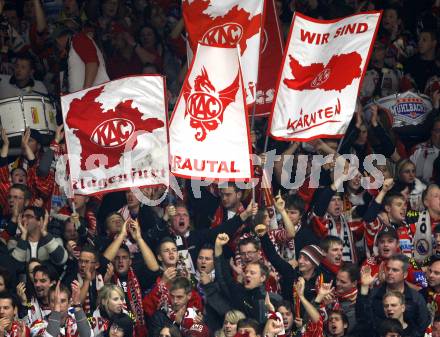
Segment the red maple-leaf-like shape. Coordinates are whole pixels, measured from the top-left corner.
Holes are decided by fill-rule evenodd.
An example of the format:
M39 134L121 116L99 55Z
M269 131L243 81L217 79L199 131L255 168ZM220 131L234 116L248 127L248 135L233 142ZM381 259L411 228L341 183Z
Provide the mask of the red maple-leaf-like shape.
M104 91L104 86L90 90L81 98L72 99L66 120L67 125L71 128L80 141L82 150L81 155L81 170L87 170L86 163L87 158L91 155L98 154L105 154L108 158L107 164L103 165L106 169L118 165L124 151L127 140L118 146L106 147L97 144L90 139L97 126L106 121L114 119L119 119L123 118L132 122L135 128L129 138L133 135L136 130L140 131L145 131L151 133L156 129L164 127L164 122L156 118L141 119L143 114L138 109L132 107L133 100L128 100L120 102L113 110L102 110L102 104L95 100ZM133 149L138 145L136 140L131 148Z
M191 49L195 52L199 41L212 46L223 47L232 47L237 44L232 40L224 39L225 35L222 35L220 31L216 33L212 31L216 26L219 31L221 27L231 27L231 24L237 24L243 27L242 37L239 41L241 56L247 48L247 40L253 36L259 33L262 18L261 14L256 15L251 18L251 14L242 8L240 10L237 5L231 8L225 15L212 18L203 12L209 7L210 0L194 0L191 4L187 1L183 1L182 6L185 19L185 24L190 41ZM203 39L206 33L211 30L213 38L214 37L219 37L216 44L210 39Z
M295 90L305 90L322 89L326 91L335 90L340 91L352 83L355 78L361 78L361 68L362 58L360 54L356 52L351 52L351 53L332 56L327 65L320 63L315 63L305 66L301 65L298 60L289 55L290 60L289 65L294 79L284 79L284 84L289 88Z

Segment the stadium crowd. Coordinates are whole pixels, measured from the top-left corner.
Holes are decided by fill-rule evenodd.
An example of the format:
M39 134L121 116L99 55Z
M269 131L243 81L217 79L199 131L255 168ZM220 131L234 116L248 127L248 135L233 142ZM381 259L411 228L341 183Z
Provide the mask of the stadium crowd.
M383 16L353 119L343 140L319 139L306 143L269 141L269 148L282 157L275 163L269 191L258 185L253 193L232 183L202 187L197 198L188 180L178 179L184 198L170 192L165 201L154 207L141 203L132 191L67 198L56 181L57 160L66 152L63 127L58 127L52 139L33 129L27 129L15 144L7 134L7 125L2 129L0 155L0 334L8 337L61 336L161 337L350 336L407 337L440 336L440 67L438 43L440 0L394 0L372 1L348 0L275 0L283 32L287 35L294 11L316 18L331 19L367 10L384 9ZM58 103L60 93L72 92L124 76L157 73L166 75L170 111L174 105L187 70L185 29L179 0L0 0L0 100L37 93ZM361 183L370 173L363 166L347 182L334 174L334 161L323 166L317 187L309 187L312 154L356 154L361 162L372 153L383 155L387 159L375 168L385 177L380 188L365 189ZM423 117L416 123L396 124L380 101L411 90L433 108L420 113ZM309 155L305 182L299 187L286 188L288 181L294 181L299 154ZM256 119L252 149L260 156L264 150L266 119ZM166 190L162 187L142 188L143 195L158 200ZM295 154L289 171L282 162ZM256 175L262 175L261 165L254 165Z

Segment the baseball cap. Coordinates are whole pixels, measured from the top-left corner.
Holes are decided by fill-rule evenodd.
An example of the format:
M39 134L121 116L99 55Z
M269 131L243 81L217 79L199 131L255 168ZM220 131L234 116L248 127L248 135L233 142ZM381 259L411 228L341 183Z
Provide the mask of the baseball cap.
M60 21L58 22L57 22L55 27L52 32L50 36L52 40L55 40L60 37L65 35L69 35L74 33L74 30L65 23L66 22Z
M208 328L206 325L197 323L194 323L190 328L185 334L186 337L209 337L210 335L210 333Z
M387 235L397 240L399 240L399 237L397 232L395 228L391 226L384 226L378 234L376 238L376 242L378 240L382 237L386 235Z

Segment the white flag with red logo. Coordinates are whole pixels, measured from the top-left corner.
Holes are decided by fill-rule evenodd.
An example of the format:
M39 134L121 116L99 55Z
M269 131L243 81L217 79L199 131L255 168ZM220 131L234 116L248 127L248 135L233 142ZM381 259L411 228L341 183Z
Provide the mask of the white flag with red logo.
M168 173L167 124L165 96L165 82L162 76L150 75L152 76L135 76L120 79L64 96L61 99L70 172L70 177L74 193L87 195L105 191L111 191L136 187L164 184L168 185Z
M227 48L199 45L198 49L183 86L169 125L170 141L171 172L178 176L186 178L205 178L227 180L243 180L251 178L251 168L250 155L251 151L248 121L239 57L239 52L237 48Z
M271 136L276 139L288 141L306 141L317 138L339 138L343 136L350 122L354 111L361 82L365 72L380 20L381 12L369 12L354 15L346 18L329 21L318 20L296 13L293 20L279 79L269 128Z
M182 7L186 30L188 34L189 45L193 54L196 52L198 43L220 47L233 47L238 46L240 51L244 85L246 92L246 101L248 105L255 101L256 91L256 87L258 76L259 56L264 0L182 0Z
M276 82L277 78L274 75L281 64L283 53L283 40L278 17L275 7L275 0L267 0L266 5L264 19L264 27L260 49L260 62L258 78L255 116L269 117L272 106L275 93Z

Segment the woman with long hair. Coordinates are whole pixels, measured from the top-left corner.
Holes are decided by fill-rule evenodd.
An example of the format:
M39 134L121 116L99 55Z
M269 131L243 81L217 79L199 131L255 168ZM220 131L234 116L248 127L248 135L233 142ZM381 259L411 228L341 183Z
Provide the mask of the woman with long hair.
M92 329L95 337L107 336L120 337L117 333L124 330L124 334L121 336L126 336L133 337L133 330L129 336L127 333L127 318L131 319L125 309L125 298L123 290L119 287L113 284L107 284L98 292L97 304L97 308L94 312L91 322ZM133 328L133 323L130 324Z

